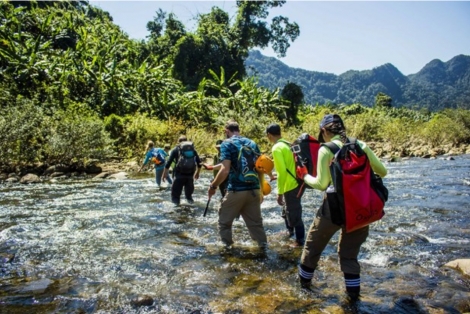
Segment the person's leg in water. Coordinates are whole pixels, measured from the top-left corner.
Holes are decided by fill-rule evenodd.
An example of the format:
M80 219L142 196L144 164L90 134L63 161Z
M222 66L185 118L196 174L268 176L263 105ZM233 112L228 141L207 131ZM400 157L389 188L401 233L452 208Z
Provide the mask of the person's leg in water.
M302 218L302 209L301 200L304 190L300 185L294 189L285 193L284 196L286 216L286 226L288 226L288 230L293 233L295 230L296 241L295 246L300 247L304 245L305 239L305 227Z
M162 168L155 168L156 183L159 188L161 185L162 175L164 171L164 167L160 167Z
M185 196L189 204L193 204L194 202L192 195L194 191L194 179L192 176L190 177L185 178L184 188L185 192Z
M369 232L369 226L348 233L342 231L339 239L338 254L340 260L341 270L343 271L347 295L351 301L359 300L360 294L360 286L361 282L360 273L360 265L357 259L361 246L367 239Z
M317 215L309 229L303 249L299 267L299 275L300 283L302 288L310 289L313 276L319 260L323 251L332 237L340 228L340 226L334 224L328 219Z
M171 194L172 202L176 205L180 205L180 199L184 184L184 178L180 176L175 176L174 179L171 189Z

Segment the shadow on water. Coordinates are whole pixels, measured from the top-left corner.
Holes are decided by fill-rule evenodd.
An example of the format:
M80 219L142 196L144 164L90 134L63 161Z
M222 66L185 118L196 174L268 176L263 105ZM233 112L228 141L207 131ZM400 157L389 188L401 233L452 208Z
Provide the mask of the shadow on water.
M431 313L464 313L470 311L470 279L458 272L442 266L449 260L470 257L470 232L468 211L470 198L470 156L458 156L455 161L414 159L388 165L390 170L385 182L390 190L390 199L386 207L386 217L371 227L370 235L360 254L362 289L362 299L355 303L349 302L344 293L344 280L338 264L337 234L326 248L314 277L314 289L310 292L301 290L298 284L297 267L302 250L289 247L292 240L284 236L284 224L273 192L262 205L264 222L270 247L263 251L252 243L242 219L235 221L233 227L235 245L229 249L220 244L217 229L218 197L211 201L207 217L202 217L207 201L206 192L210 177L203 176L196 184L193 204L175 208L170 201L169 190L156 190L152 176L141 176L122 181L68 180L36 185L0 185L0 313ZM321 200L321 193L308 190L303 199L305 225L310 225Z

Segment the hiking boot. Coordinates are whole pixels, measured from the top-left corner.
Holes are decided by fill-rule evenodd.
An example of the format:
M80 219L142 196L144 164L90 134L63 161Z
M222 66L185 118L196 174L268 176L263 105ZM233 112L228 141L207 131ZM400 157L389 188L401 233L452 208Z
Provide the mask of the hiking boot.
M191 198L189 199L187 199L187 201L189 204L193 204L194 202L195 201Z
M360 297L360 293L358 292L352 292L348 291L346 292L347 296L347 301L353 303L359 301Z
M300 282L301 288L309 291L312 291L312 280L308 280L301 277L300 278Z
M297 241L295 241L289 245L289 247L294 248L302 248L304 244L303 242L300 242L296 240Z

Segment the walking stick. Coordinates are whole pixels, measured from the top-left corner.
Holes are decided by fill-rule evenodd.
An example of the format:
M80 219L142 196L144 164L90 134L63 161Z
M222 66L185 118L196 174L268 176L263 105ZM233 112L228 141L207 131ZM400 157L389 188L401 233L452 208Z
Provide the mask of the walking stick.
M209 205L211 198L209 198L207 202L207 204L205 210L203 214L203 217L205 217L207 213Z

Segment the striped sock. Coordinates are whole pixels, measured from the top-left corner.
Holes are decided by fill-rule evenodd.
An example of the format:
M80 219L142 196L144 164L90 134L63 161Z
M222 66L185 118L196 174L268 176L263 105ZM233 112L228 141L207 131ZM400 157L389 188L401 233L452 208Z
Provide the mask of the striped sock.
M314 271L314 269L308 267L302 264L300 264L298 270L300 279L303 281L311 281L313 277Z
M352 274L344 273L345 282L347 294L357 295L358 296L360 292L360 286L361 282L360 275L358 274Z

